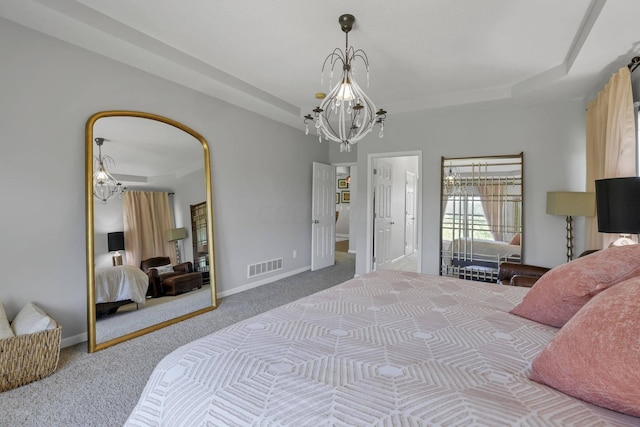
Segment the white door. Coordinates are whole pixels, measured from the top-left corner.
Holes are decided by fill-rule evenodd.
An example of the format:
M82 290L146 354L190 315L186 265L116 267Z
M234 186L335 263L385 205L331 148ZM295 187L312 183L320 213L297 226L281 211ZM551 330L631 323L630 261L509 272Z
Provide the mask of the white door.
M392 179L392 163L381 159L375 159L374 164L373 176L374 196L374 234L373 257L373 270L389 268L391 265L391 240L392 228L394 224L391 215Z
M417 236L415 223L416 213L416 174L412 172L406 171L405 196L405 255L411 255L415 250Z
M335 231L336 207L335 203L336 183L336 169L334 166L313 162L312 207L312 233L311 270L314 271L335 264Z

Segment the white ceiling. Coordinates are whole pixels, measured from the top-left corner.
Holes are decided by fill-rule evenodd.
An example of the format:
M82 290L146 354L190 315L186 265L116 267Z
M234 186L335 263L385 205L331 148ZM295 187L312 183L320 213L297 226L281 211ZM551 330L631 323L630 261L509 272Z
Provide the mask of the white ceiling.
M171 183L175 183L176 179L204 169L204 153L201 143L190 134L178 128L163 122L136 117L113 116L100 118L94 122L93 131L94 138L105 138L102 148L102 154L113 158L113 164L105 165L115 178L128 188L154 188ZM94 145L94 156L98 156L98 147Z
M322 0L1 0L0 16L295 127L303 129L301 117L315 107L314 93L328 90L320 81L322 61L336 47L344 48L345 38L338 24L338 17L345 12L356 16L356 24L349 36L350 44L366 51L370 61L370 88L365 89L376 105L389 111L389 127L394 113L502 99L543 101L590 96L597 92L613 72L640 53L640 1L633 0ZM366 87L366 80L362 71L358 76L362 87Z

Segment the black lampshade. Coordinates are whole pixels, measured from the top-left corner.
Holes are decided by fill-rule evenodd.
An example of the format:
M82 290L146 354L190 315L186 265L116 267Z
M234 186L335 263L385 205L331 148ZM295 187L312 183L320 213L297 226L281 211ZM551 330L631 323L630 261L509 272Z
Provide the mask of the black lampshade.
M124 250L124 232L113 232L107 234L108 242L108 251L113 252L117 251Z
M595 181L597 215L598 215L598 231L605 233L636 234L640 234L640 177L625 177L623 178L614 178L598 180Z

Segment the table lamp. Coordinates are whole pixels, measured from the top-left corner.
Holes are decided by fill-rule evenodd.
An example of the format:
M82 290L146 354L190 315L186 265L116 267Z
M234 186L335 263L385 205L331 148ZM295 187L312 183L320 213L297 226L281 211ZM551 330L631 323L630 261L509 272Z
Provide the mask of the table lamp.
M546 212L553 215L566 216L566 222L567 256L567 261L571 261L573 257L573 216L595 216L595 194L592 192L548 192L547 197Z
M186 238L186 232L185 228L176 228L170 229L166 231L165 236L166 240L170 242L175 242L176 255L177 263L180 264L180 254L179 245L178 241Z
M108 252L114 252L112 259L113 266L122 265L122 256L119 251L125 249L124 244L124 232L114 232L110 233L107 233L108 245Z
M630 235L640 233L640 177L621 177L615 178L595 180L596 199L598 219L598 231L604 233L616 233L621 236L609 246L618 246L637 243L630 239Z

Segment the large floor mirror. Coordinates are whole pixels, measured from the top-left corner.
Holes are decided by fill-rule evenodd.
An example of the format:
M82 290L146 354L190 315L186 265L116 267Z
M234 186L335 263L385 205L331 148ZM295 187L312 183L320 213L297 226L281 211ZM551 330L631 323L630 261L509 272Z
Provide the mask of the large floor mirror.
M501 155L481 157L448 158L443 156L441 160L440 274L478 281L497 282L499 263L506 261L519 263L523 258L523 153L515 155Z
M131 111L106 111L91 115L86 126L86 203L88 350L93 352L216 308L211 172L208 143L199 133L172 119L148 113Z

